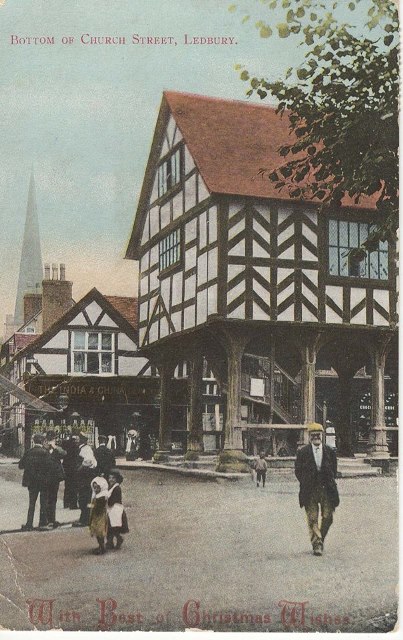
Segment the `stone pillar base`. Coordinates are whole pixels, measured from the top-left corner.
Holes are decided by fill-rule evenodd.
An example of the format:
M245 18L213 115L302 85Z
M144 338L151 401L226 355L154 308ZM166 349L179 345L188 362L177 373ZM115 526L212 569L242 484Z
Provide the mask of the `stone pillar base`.
M159 450L154 453L153 457L153 461L157 463L161 463L169 461L168 460L168 456L172 453L168 450Z
M217 472L228 473L249 473L251 470L249 466L247 457L242 451L238 450L223 450L219 455L218 459L218 463L216 469Z
M375 449L371 451L368 451L367 456L368 459L374 459L372 460L383 459L389 459L390 455L388 449L386 450L381 450Z

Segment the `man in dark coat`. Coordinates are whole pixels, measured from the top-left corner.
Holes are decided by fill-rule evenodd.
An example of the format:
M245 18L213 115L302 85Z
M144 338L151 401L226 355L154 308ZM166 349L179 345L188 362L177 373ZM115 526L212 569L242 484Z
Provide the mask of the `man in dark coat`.
M321 556L323 552L323 542L332 523L334 510L339 504L339 496L335 480L337 472L337 459L334 450L322 443L323 427L317 423L309 423L307 426L310 440L309 444L301 448L297 453L295 465L295 474L300 484L299 501L301 507L305 507L308 523L309 533L314 555ZM321 523L319 527L319 505L321 512Z
M63 447L66 451L66 455L63 459L63 468L65 476L64 505L65 508L74 509L78 509L78 497L77 474L77 469L79 465L79 436L74 434L70 438L64 441Z
M26 524L21 527L23 531L31 531L33 528L33 522L37 497L40 496L40 510L39 529L45 529L47 524L48 478L51 466L51 460L49 452L43 448L45 437L43 434L35 434L33 438L33 447L25 452L19 463L19 468L24 470L22 481L22 486L27 487L29 494L29 506Z
M66 455L66 451L56 444L56 433L50 430L47 434L44 446L49 452L51 461L51 465L48 477L48 506L47 510L48 528L55 528L61 525L56 519L56 508L59 486L60 482L64 480L65 476L62 464L62 460Z
M97 474L102 476L108 478L111 469L115 467L115 457L112 450L107 448L108 437L104 435L100 435L98 438L99 444L98 448L95 451L95 457L97 461Z

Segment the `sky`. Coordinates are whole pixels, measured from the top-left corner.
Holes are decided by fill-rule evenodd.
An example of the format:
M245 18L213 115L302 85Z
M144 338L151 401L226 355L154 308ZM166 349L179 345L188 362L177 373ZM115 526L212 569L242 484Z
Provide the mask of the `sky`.
M0 0L0 337L6 313L13 314L31 167L34 171L43 262L66 264L66 278L73 281L73 297L77 301L94 286L107 295L137 296L137 262L124 260L163 90L177 90L231 99L246 99L247 84L242 82L234 66L241 63L258 75L277 79L303 55L294 42L274 37L265 40L259 37L252 20L242 25L241 14L229 12L227 0L58 0ZM190 37L219 36L234 38L234 45L184 45L185 34ZM177 45L132 45L132 34L143 36L170 36ZM125 37L126 45L82 44L83 35ZM27 44L28 37L54 38L54 44ZM256 8L256 0L244 0L243 4Z

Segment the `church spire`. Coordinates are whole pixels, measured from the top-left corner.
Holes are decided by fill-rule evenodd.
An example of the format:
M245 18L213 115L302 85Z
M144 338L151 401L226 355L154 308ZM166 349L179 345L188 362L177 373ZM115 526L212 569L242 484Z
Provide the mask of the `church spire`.
M28 292L41 292L43 275L42 266L42 259L39 230L39 225L37 212L34 174L32 167L29 188L21 257L18 283L14 319L14 326L17 328L23 324L24 320L24 295Z

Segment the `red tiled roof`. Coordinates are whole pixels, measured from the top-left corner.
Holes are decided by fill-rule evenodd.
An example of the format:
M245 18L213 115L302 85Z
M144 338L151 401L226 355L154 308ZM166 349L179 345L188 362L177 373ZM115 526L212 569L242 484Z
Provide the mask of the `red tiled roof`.
M15 351L18 351L22 349L32 342L37 338L38 338L38 334L15 333L14 336L14 341Z
M291 200L286 189L278 191L267 176L261 177L258 172L263 168L269 172L277 168L286 161L278 153L279 146L294 141L295 137L290 134L288 116L278 116L273 107L251 103L246 101L233 101L192 94L167 91L163 94L197 166L210 192L247 196L264 197L285 200ZM375 199L363 198L359 205L347 198L342 202L346 206L373 208L375 204Z
M135 328L137 330L138 326L137 299L132 297L116 296L104 296L107 301Z

